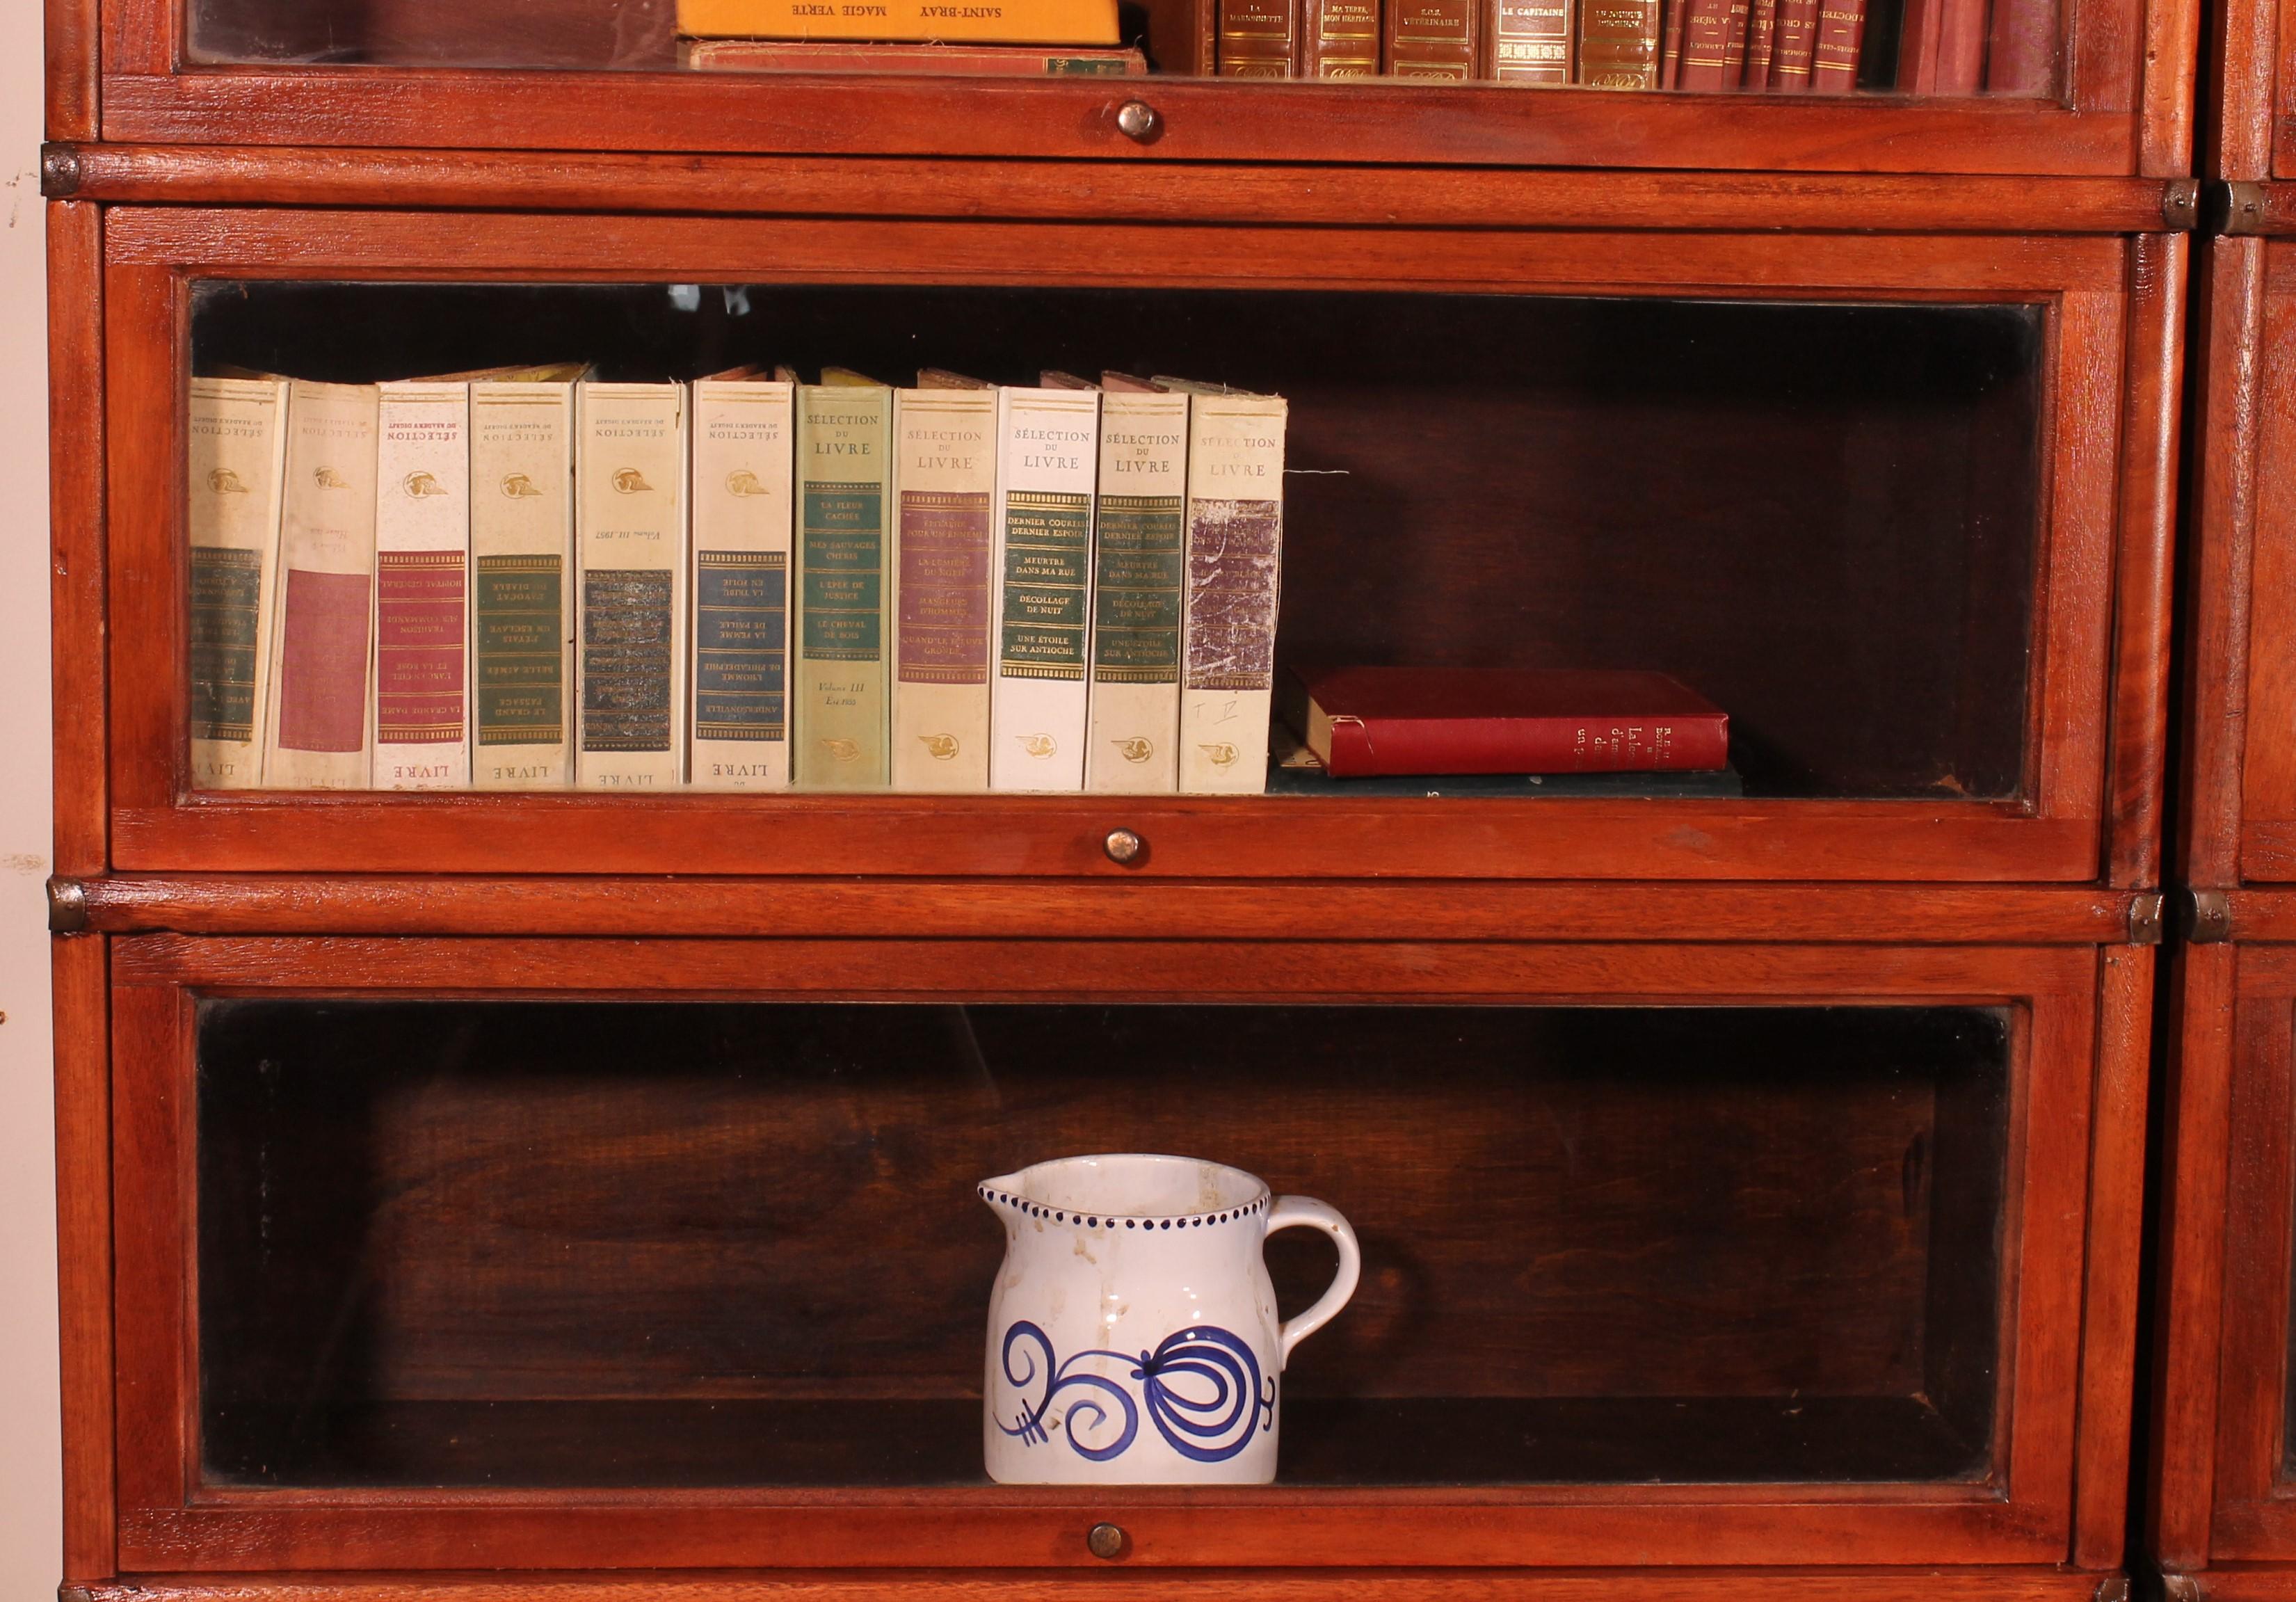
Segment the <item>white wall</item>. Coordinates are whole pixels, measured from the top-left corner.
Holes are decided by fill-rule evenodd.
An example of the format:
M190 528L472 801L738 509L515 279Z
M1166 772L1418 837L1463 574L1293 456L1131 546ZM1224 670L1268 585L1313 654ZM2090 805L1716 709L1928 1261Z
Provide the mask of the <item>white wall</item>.
M43 886L51 851L46 534L47 526L44 202L37 197L37 147L41 134L42 29L39 0L0 0L0 487L10 513L0 538L0 750L12 754L0 768L0 1602L53 1598L61 1571L61 1552L49 970Z

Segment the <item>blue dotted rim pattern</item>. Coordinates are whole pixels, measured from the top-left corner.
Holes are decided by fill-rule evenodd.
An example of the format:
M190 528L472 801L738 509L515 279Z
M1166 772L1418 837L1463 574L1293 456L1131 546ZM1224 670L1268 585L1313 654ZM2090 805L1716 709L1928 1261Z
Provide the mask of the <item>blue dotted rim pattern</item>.
M1236 1221L1267 1212L1272 1200L1266 1193L1243 1206L1201 1214L1149 1217L1126 1217L1119 1215L1095 1215L1038 1204L1022 1196L980 1186L979 1194L989 1204L1011 1208L1023 1215L1062 1224L1072 1224L1090 1228L1123 1228L1150 1231L1210 1227Z

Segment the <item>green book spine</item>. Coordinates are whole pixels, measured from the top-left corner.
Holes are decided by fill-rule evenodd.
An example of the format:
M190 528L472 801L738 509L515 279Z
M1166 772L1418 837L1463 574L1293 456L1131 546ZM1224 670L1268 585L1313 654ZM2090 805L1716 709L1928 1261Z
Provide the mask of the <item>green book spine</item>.
M888 662L894 578L889 528L891 390L883 387L819 385L800 390L799 459L798 620L795 657L793 778L798 789L841 791L881 789L888 785L890 708Z

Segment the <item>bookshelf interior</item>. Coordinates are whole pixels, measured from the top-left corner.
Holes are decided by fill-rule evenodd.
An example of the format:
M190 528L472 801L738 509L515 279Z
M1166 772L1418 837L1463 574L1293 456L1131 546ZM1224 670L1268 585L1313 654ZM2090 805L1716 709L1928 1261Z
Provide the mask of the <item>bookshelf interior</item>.
M215 1487L980 1486L980 1327L1002 1244L973 1184L1052 1151L1209 1149L1351 1216L1365 1245L1365 1278L1353 1304L1286 1371L1283 1485L1984 1481L1993 1473L2013 1010L1931 1006L1645 1007L207 1001L198 1021L201 1457ZM1330 1247L1294 1232L1270 1240L1269 1259L1287 1314L1329 1278Z
M200 65L289 65L676 71L682 61L674 0L586 0L540 7L525 0L488 0L463 5L438 0L186 0L184 27L188 61ZM1216 0L1120 0L1119 37L1144 51L1152 75L1211 76L1216 72ZM1902 71L1903 0L1871 0L1857 58L1857 94L1913 94L1912 72ZM2015 82L1983 78L1969 93L1990 99L2051 99L2057 94L2055 65L2046 61L2021 70ZM2017 0L2022 28L2046 35L2056 31L2056 8L2044 0ZM944 70L954 77L981 70L955 64ZM1351 81L1350 87L1376 90L1378 79ZM1232 86L1253 90L1264 85L1233 79ZM867 67L849 64L839 70L866 75Z
M1288 397L1291 407L1278 665L1332 661L1420 665L1652 669L1671 674L1732 714L1735 780L1726 791L1661 783L1648 793L2017 801L2024 793L2044 461L2046 316L2038 305L1520 295L815 284L523 284L206 281L193 298L192 370L232 366L348 382L507 364L588 359L603 379L660 382L758 362L848 366L899 385L927 364L1001 382L1031 382L1043 369L1182 374Z

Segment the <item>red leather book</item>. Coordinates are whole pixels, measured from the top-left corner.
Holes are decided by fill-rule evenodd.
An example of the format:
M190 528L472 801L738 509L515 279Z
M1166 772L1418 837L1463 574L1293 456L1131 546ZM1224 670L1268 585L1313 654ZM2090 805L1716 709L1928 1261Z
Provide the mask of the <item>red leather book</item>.
M1765 92L1768 86L1771 64L1774 55L1778 0L1753 0L1749 21L1746 56L1741 85L1748 92Z
M1945 0L1905 0L1900 24L1896 79L1899 91L1918 95L1935 94Z
M1979 94L1984 74L1990 13L1988 0L1943 0L1939 25L1937 69L1931 93L1947 96L1966 96Z
M1727 765L1727 714L1666 674L1647 671L1373 667L1295 669L1286 686L1285 716L1332 776L1712 770Z
M2058 45L2058 9L2055 0L1995 0L1985 71L1985 88L1991 94L2024 96L2046 96L2054 87Z
M1847 94L1855 92L1866 16L1866 0L1821 0L1809 91L1816 94Z
M1726 77L1730 47L1731 23L1734 16L1742 24L1744 12L1734 9L1731 0L1685 0L1684 39L1676 87L1687 92L1718 92L1732 86Z
M1819 0L1779 0L1767 86L1771 93L1800 93L1808 91L1813 62Z

